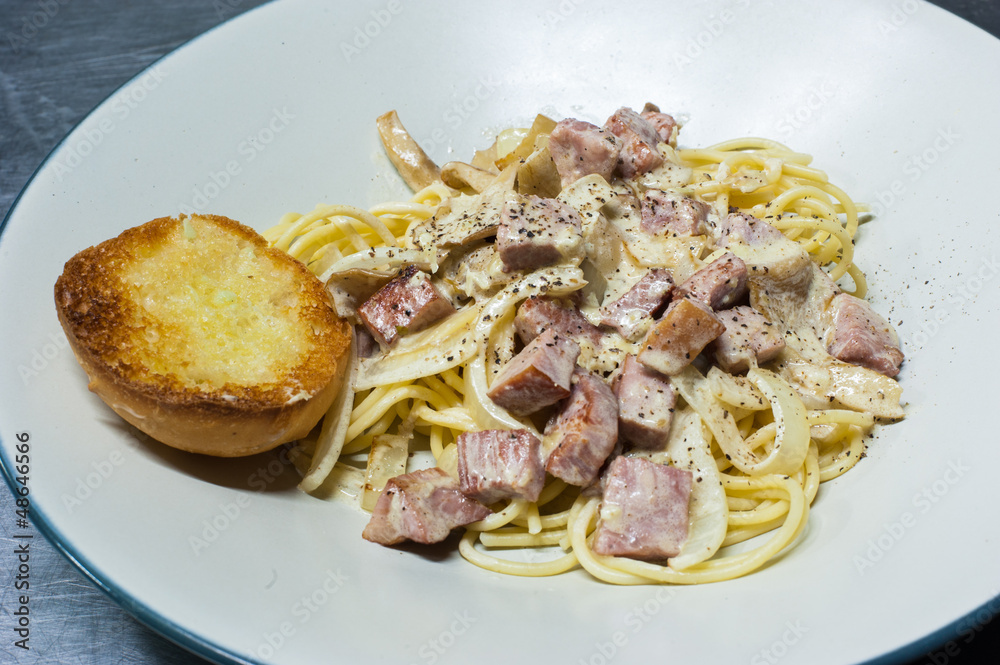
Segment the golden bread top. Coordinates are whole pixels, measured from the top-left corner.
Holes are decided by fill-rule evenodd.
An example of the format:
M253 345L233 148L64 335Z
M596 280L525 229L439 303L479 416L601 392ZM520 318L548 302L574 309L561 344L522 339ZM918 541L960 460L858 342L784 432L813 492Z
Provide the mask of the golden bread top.
M220 406L273 407L307 399L329 384L350 341L349 325L334 314L325 286L302 264L283 252L268 247L264 239L252 229L222 216L202 216L156 219L77 254L67 264L54 289L61 320L81 359L109 373L113 380L164 402L217 402Z

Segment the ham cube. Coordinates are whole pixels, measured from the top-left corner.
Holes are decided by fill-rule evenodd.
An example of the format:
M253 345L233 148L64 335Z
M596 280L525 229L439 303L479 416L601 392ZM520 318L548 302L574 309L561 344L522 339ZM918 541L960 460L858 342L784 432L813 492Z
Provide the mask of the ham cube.
M558 200L530 195L508 200L502 209L501 220L496 239L496 247L506 272L521 270L528 271L580 257L582 250L582 222L576 210Z
M868 302L845 293L840 293L831 300L827 310L833 321L827 333L827 350L834 357L845 362L862 366L890 377L895 377L905 356L899 348L898 337L890 324L872 308Z
M504 499L524 499L531 502L536 502L545 482L545 470L542 460L540 440L527 430L487 430L476 432L465 432L457 437L458 469L461 492L485 504L491 504Z
M649 561L660 561L679 555L688 535L690 494L692 487L692 472L660 464L641 458L617 457L611 464L605 476L600 516L593 539L593 551L601 555L625 557Z
M621 297L603 306L601 310L601 324L616 329L629 341L637 341L646 331L654 319L667 305L674 288L674 283L669 270L658 268L649 271Z
M420 330L455 312L452 303L437 290L426 273L411 265L404 269L358 308L360 318L373 337L384 347L390 346L402 335Z
M385 545L392 545L408 540L425 544L435 543L445 540L453 528L484 519L492 512L484 505L462 494L457 481L440 468L435 467L396 476L388 481L377 501L370 520L361 535L367 540Z
M637 358L643 365L667 375L678 373L683 369L711 342L725 331L725 326L708 306L697 300L686 298L672 302L662 317L653 326L644 339Z
M580 344L584 339L598 349L602 345L604 334L598 327L594 325L575 307L565 306L549 298L532 296L522 303L515 316L515 329L522 342L526 344L546 330L551 330Z
M527 415L559 401L570 395L573 374L580 351L579 345L553 330L547 330L534 339L509 361L496 377L487 394L493 402L516 415Z
M647 103L640 114L640 116L652 125L656 131L659 140L672 146L676 146L677 132L679 125L671 115L661 112L655 105Z
M603 464L611 454L617 442L617 402L609 386L602 380L584 370L578 370L574 376L571 395L560 404L560 410L549 422L544 433L546 448L551 451L546 462L546 471L572 485L583 486L590 484L596 479Z
M664 450L668 440L673 413L676 402L676 394L667 376L643 366L634 356L627 356L620 371L614 379L613 389L618 401L618 436L639 448L650 450Z
M567 119L558 122L549 137L549 150L564 188L586 175L597 174L610 182L619 157L620 143L615 135L608 131L590 123L574 119Z
M658 149L660 138L655 127L631 108L621 107L605 122L605 128L616 136L622 144L618 161L617 170L625 179L646 173L662 165L664 160Z
M748 271L745 262L731 252L726 252L717 259L694 273L675 290L674 299L688 297L701 301L716 311L733 307L748 295L747 282Z
M670 194L654 189L647 189L641 201L641 218L640 227L643 231L652 235L668 234L676 236L681 235L703 235L708 232L707 217L710 208L707 204L685 196Z
M730 373L738 373L747 371L751 365L755 366L769 361L776 357L785 347L783 333L760 313L749 306L738 306L717 314L726 329L714 342L714 357L720 368Z
M746 213L734 212L726 216L720 223L718 231L719 237L718 245L725 247L731 242L741 242L753 247L757 247L768 244L776 239L783 237L781 231L769 223Z

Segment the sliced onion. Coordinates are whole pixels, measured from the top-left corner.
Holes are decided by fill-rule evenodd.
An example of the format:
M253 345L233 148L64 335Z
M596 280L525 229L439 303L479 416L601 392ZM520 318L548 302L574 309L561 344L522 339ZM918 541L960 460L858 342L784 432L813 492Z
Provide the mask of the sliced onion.
M776 425L775 441L771 453L762 458L746 442L740 434L732 415L715 396L711 384L691 365L670 379L684 399L705 421L726 457L737 469L751 476L771 474L790 474L801 468L808 450L809 431L805 408L801 400L788 383L767 370L754 369L747 375L771 403Z
M329 475L340 455L349 425L353 404L353 399L358 371L358 360L356 336L352 327L352 337L348 359L347 374L336 398L324 418L320 433L309 469L299 484L299 488L307 493L317 489Z
M807 455L810 438L810 432L806 409L795 390L784 380L774 373L760 368L753 368L748 373L748 378L754 382L771 404L776 430L775 438L772 450L759 466L756 475L769 473L790 474L801 468Z
M727 533L729 509L726 495L716 463L711 451L710 439L700 416L689 407L675 413L667 449L674 466L691 471L693 478L689 507L689 532L679 555L668 560L669 568L676 570L682 570L712 557L722 545Z
M361 506L365 510L371 513L386 484L390 479L405 473L409 449L409 436L381 434L374 437L369 455Z
M529 420L520 421L505 409L495 404L488 396L487 374L484 355L479 354L467 365L464 377L466 385L464 406L468 409L480 430L491 429L526 429L536 436L541 436Z
M324 283L328 282L332 275L352 269L376 270L381 269L396 269L403 266L415 265L423 271L434 272L437 268L436 255L433 250L401 249L397 247L376 247L368 250L360 251L345 256L337 261L323 272L319 279Z
M463 363L476 354L480 344L474 331L480 309L479 305L471 305L426 329L400 337L389 352L361 360L355 391L386 385L408 382L427 376L438 374Z

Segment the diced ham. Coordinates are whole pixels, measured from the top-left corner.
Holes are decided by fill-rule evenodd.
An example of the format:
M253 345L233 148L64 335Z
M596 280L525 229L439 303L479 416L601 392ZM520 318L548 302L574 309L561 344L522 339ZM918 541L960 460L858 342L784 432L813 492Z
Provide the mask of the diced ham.
M367 540L385 545L392 545L407 540L425 544L440 542L447 538L453 528L484 519L492 512L484 505L462 494L457 481L440 468L435 467L400 475L387 482L375 506L371 518L361 535Z
M420 330L456 311L451 302L438 291L426 273L411 265L404 269L358 308L359 316L372 335L384 346L391 346L400 335Z
M579 345L554 330L547 330L535 338L507 363L494 380L487 394L493 402L516 415L527 415L553 404L570 395L572 377L580 351Z
M666 234L681 235L703 235L708 232L707 219L709 208L707 204L688 197L676 194L669 194L656 189L647 189L641 201L641 216L640 229L652 235Z
M752 246L761 246L783 236L780 230L767 222L745 213L735 212L729 214L721 221L718 229L719 239L717 245L727 247L729 242L736 241Z
M676 134L675 130L679 128L678 124L674 118L670 115L662 112L654 105L647 103L640 114L642 118L651 124L655 129L660 141L668 144L672 146L676 146Z
M621 107L605 122L605 128L619 138L622 144L617 169L623 177L629 178L646 173L662 165L663 158L658 149L659 137L656 127L630 108Z
M689 298L683 298L672 303L661 318L652 327L644 339L637 357L640 362L646 366L667 375L675 374L683 369L710 343L725 331L725 326L708 306L697 300Z
M692 484L692 472L645 459L620 456L612 462L605 476L600 516L593 539L593 551L600 555L625 557L650 561L660 561L678 555L688 536L689 507Z
M540 440L527 430L485 430L485 431L461 433L457 438L458 468L461 492L486 504L491 504L500 500L521 498L531 502L536 501L544 485L545 471L542 460Z
M691 297L704 303L716 311L732 307L748 296L747 281L748 273L746 264L732 252L727 252L717 259L694 273L674 291L674 299Z
M656 268L649 271L621 297L603 306L601 310L601 324L616 329L628 340L635 341L644 334L653 320L668 304L674 288L674 284L670 271L662 268Z
M568 119L558 122L549 137L549 151L559 173L562 186L566 187L582 177L592 174L601 175L605 180L610 181L619 158L620 142L614 134L587 122L574 119Z
M526 344L545 331L550 329L578 343L585 340L597 347L602 344L604 333L587 319L576 307L564 306L549 298L541 297L530 297L521 304L515 316L515 329L522 342Z
M785 347L783 332L750 306L739 306L723 311L717 315L727 329L714 341L714 357L720 368L730 373L746 372L751 366L768 362L778 355Z
M862 366L890 377L897 375L904 356L899 347L898 337L889 323L873 309L868 302L845 293L840 293L833 298L828 307L828 312L833 321L827 335L827 350L834 357L845 362Z
M676 401L676 393L667 376L643 366L634 356L627 356L615 378L612 386L618 402L618 427L619 437L639 448L654 450L664 450L668 440L671 422Z
M617 402L611 389L603 380L584 370L578 370L574 376L571 395L560 405L560 410L549 422L545 431L546 449L552 450L546 462L546 471L572 485L583 486L588 485L596 479L602 466L614 449L617 441Z
M504 265L504 271L531 270L561 262L569 258L580 255L582 247L582 222L576 210L558 200L529 195L506 201L501 213L501 220L496 239L496 248Z

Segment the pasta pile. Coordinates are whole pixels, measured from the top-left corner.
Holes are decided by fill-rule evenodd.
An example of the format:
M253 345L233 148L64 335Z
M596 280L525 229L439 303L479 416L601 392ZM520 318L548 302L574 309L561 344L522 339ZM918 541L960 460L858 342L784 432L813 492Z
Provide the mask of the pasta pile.
M692 516L701 515L705 528L693 527L690 536L705 546L660 565L632 559L596 555L587 543L600 513L600 496L550 477L537 503L514 499L493 507L492 516L467 526L459 544L462 557L490 571L525 576L551 576L581 567L600 580L617 584L696 584L735 578L755 570L793 544L805 526L820 485L845 473L864 455L864 439L876 423L874 414L840 408L810 409L775 373L755 368L745 377L690 367L672 380L680 395L673 425L686 441L698 442L705 454L693 461L697 480L718 489L717 504L692 505ZM465 431L526 426L493 405L484 394L497 364L513 355L513 318L518 301L532 294L566 295L586 285L580 271L555 268L536 271L487 299L475 300L433 327L402 339L393 359L354 359L351 381L353 387L331 411L318 432L295 447L295 459L305 475L302 488L320 497L350 496L369 512L385 480L405 470L412 451L429 451L438 467L456 474L456 438ZM692 173L685 192L724 213L736 209L764 219L795 241L835 280L850 277L853 296L865 297L864 273L852 262L860 207L810 163L811 158L770 140L743 138L700 149L677 149L673 158ZM408 245L407 230L433 216L440 205L461 193L437 181L417 192L409 202L380 204L368 210L339 205L321 205L307 215L289 213L264 234L271 245L284 250L322 277L349 267L371 267L395 260L434 266L435 258ZM761 462L755 467L732 457L733 446ZM640 453L664 463L678 451ZM708 255L695 257L696 268L707 263Z

